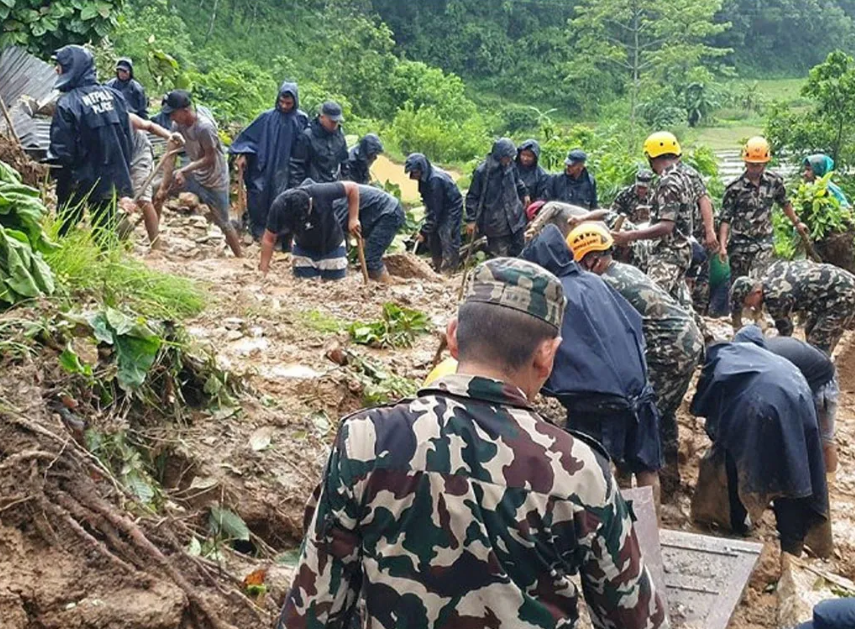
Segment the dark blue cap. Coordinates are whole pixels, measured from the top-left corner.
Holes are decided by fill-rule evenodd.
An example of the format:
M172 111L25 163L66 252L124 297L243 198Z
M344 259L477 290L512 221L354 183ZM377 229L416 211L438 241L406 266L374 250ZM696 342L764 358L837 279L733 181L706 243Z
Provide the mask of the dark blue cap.
M170 114L174 111L190 107L192 105L192 101L190 93L184 90L173 90L166 95L165 102L162 107L163 113Z
M567 157L565 161L565 165L570 165L576 163L582 162L583 163L587 161L588 156L583 150L579 149L574 149L569 152Z
M333 101L326 101L321 108L321 113L336 122L343 122L344 119L341 106L337 103Z

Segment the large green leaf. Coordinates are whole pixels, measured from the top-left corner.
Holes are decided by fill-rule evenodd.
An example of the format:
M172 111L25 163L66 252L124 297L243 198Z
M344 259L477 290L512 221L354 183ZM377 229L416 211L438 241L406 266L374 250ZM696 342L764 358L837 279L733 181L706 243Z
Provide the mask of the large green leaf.
M93 2L90 2L84 5L80 13L80 19L84 21L88 21L100 16L99 15L99 8L97 4Z
M214 506L211 510L209 518L209 526L212 532L216 535L230 539L236 540L249 541L250 537L250 532L246 524L242 518L231 510Z
M159 337L152 335L146 338L128 335L121 335L116 340L118 371L117 376L119 384L124 390L133 390L142 385L158 354L162 341Z

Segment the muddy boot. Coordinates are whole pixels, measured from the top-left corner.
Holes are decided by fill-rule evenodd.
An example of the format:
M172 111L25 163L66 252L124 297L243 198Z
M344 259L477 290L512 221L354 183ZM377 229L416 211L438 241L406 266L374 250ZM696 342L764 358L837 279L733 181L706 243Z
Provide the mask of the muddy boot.
M384 266L377 270L368 272L369 278L372 280L382 284L392 284L393 280L387 269L384 264Z

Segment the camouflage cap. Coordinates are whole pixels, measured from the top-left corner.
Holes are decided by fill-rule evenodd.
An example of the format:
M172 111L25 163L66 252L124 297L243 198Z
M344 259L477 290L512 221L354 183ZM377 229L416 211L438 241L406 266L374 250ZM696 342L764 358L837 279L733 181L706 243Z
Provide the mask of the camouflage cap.
M557 329L561 328L566 301L560 281L552 273L533 263L513 258L496 258L480 264L474 271L469 282L464 302L478 302L505 307L528 314L549 324Z
M745 299L751 292L756 285L756 281L746 276L741 276L734 281L731 290L731 303L734 309L738 309L740 310L744 307Z

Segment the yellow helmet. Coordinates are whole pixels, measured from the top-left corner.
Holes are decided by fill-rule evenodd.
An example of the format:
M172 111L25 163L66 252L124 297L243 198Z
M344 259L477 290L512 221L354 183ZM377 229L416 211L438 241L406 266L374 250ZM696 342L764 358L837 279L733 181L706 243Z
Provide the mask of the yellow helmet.
M644 143L644 153L649 158L656 158L665 155L671 154L679 156L683 154L676 136L669 132L658 132L650 135Z
M449 357L438 364L429 374L423 382L422 388L426 388L433 384L437 380L445 376L456 373L458 363L456 359Z
M742 150L742 160L747 163L764 164L771 161L771 149L768 141L764 138L756 135L748 140Z
M578 262L582 260L588 253L607 251L612 248L614 241L609 231L604 225L594 222L583 223L572 230L568 236L566 241L574 256L574 259Z

